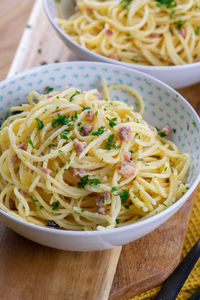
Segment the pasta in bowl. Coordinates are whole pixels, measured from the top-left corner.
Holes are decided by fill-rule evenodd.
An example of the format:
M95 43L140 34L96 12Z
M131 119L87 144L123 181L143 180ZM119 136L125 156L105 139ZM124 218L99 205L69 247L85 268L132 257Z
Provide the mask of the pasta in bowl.
M121 64L149 73L155 76L176 88L185 86L199 82L195 74L185 77L180 71L181 69L188 73L190 69L199 75L199 65L200 29L199 25L200 19L200 9L198 1L190 1L186 2L181 0L173 1L148 0L142 1L124 1L76 0L74 8L69 1L63 0L56 4L49 0L44 0L46 12L51 22L66 43L80 57Z
M181 206L196 186L198 178L198 140L199 120L188 104L172 90L156 80L137 72L104 64L79 62L45 66L21 75L0 85L6 100L14 114L3 121L0 137L1 153L0 161L1 165L0 176L1 187L0 202L0 216L2 221L17 232L42 244L61 249L74 250L96 250L105 249L131 241L149 232L161 224ZM194 143L195 154L188 146L183 147L179 140L181 124L171 127L177 119L167 121L170 112L181 105L186 122L194 128L190 137L188 134L187 140ZM14 82L13 92L21 81L25 79L23 91L18 94L15 101L11 100L12 93L7 94L5 86L10 89L10 82ZM31 92L28 84L31 79L35 92ZM174 106L169 109L169 98L173 99ZM152 103L153 98L158 99L156 109ZM162 104L167 108L162 114ZM154 121L149 118L149 114L154 116ZM101 88L101 80L105 78L104 82ZM55 84L50 85L53 77ZM76 85L74 88L74 78L76 78ZM156 117L156 110L160 111ZM167 119L163 118L167 113Z

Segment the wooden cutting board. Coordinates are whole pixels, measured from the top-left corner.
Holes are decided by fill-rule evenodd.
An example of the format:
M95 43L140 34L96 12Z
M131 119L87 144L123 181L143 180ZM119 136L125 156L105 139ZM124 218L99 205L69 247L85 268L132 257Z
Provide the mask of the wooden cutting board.
M191 211L194 197L194 192L189 201L175 215L156 230L144 237L127 245L104 251L82 253L76 252L67 252L44 247L23 238L0 224L0 299L11 300L52 300L56 299L63 300L104 300L108 299L117 300L127 299L164 281L174 269L179 261ZM63 61L76 59L57 36L51 27L44 13L41 0L37 0L34 7L28 23L30 27L25 29L24 33L8 75L11 76L26 69L39 65L43 62L51 63L56 60ZM200 84L180 91L190 102L199 113L200 111Z

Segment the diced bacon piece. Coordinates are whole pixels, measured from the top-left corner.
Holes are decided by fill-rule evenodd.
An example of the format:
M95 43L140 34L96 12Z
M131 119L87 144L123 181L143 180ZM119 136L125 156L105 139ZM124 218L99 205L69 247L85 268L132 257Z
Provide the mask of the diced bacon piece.
M86 117L86 119L91 121L94 120L94 111L92 110L87 110Z
M82 169L71 168L71 171L74 177L82 177L85 175L85 171L86 170Z
M121 127L119 130L118 135L120 139L120 140L125 141L130 140L131 136L130 137L130 132L131 128L127 126L125 127Z
M21 143L22 144L17 145L17 148L23 150L27 150L27 146L25 144Z
M96 205L100 208L104 207L106 203L107 204L108 204L110 200L111 196L109 192L104 192L103 194L96 199Z
M87 146L86 142L84 142L76 141L75 144L76 151L78 154L82 153L86 146Z
M115 54L111 54L109 57L112 59L118 60L118 56Z
M186 29L184 28L180 28L180 29L179 31L181 35L184 39L186 36Z
M98 100L100 97L100 93L98 91L94 93L94 95Z
M90 133L92 131L93 125L86 125L82 131L82 135L87 136L89 132Z
M94 11L92 9L88 7L87 9L86 7L86 11L89 13L92 13Z
M153 33L148 36L151 38L159 38L161 35L157 33Z
M10 209L12 210L16 210L16 206L14 200L11 199L9 203Z
M111 196L109 192L104 192L104 194L103 194L105 202L108 202L109 201Z
M20 191L20 194L24 197L26 197L24 198L28 197L28 194L26 192L22 191Z
M172 128L169 126L167 125L165 126L159 131L164 133L168 136L169 134L170 136L172 132Z
M100 207L97 212L99 213L97 214L105 215L106 214L106 210L105 207Z
M107 30L105 32L107 36L111 36L113 34L113 30L109 29L105 29Z
M43 167L39 168L46 174L49 175L52 171L50 169Z
M48 95L47 98L51 98L52 96L53 95Z
M79 6L75 6L74 10L76 11L74 12L80 12L80 7Z
M131 159L131 152L125 152L124 154L124 158L126 161L130 161Z
M119 167L119 174L123 177L127 177L134 176L135 174L135 163L133 161L127 162L128 161L123 161Z
M18 157L15 155L16 156L12 156L11 160L14 165L16 161L17 161Z

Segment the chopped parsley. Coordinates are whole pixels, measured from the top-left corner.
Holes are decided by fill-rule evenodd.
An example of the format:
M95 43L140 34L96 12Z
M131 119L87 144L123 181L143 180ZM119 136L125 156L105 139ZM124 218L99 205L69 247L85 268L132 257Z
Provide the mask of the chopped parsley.
M157 4L155 4L159 7L164 6L169 9L176 7L176 1L174 0L156 0Z
M176 133L176 129L172 129L173 133Z
M95 114L96 117L98 115L98 111L96 111Z
M81 93L77 90L74 94L70 97L69 102L72 102L75 96Z
M56 147L56 145L54 144L49 144L48 146L49 148Z
M34 199L32 195L31 196L31 200L34 202L38 202L38 200Z
M198 36L200 32L200 26L197 26L195 30L195 35Z
M132 35L130 33L126 33L125 35L126 37L130 37Z
M116 120L117 122L117 117L110 119L107 117L106 118L109 122L109 126L112 128L117 125Z
M56 127L64 125L68 125L66 124L70 121L69 118L64 115L61 115L59 113L57 118L52 120L52 127L56 128Z
M123 7L123 9L127 9L131 3L132 0L121 0L120 3Z
M185 23L187 21L179 20L178 19L177 26L178 30L180 30Z
M96 186L96 185L100 184L100 182L97 178L91 179L90 180L88 175L84 175L86 176L83 176L77 184L78 187L80 188L84 188L86 184L87 185L88 184Z
M28 143L33 147L31 148L35 148L32 141L30 135L28 138Z
M132 150L128 151L133 154L134 154L134 151Z
M92 179L89 179L89 184L96 186L100 184L100 181L96 178Z
M48 63L45 61L43 61L39 64L42 65L46 65Z
M49 92L53 91L54 88L50 87L51 86L47 86L44 88L44 92L42 93L46 94L51 93Z
M167 169L167 165L164 169L164 171L167 171L168 167Z
M58 208L60 203L61 202L58 201L54 202L51 204L52 208L52 210L57 211L58 211Z
M109 135L107 142L105 144L105 149L110 150L111 150L112 146L113 146L114 134L110 134L112 135Z
M117 191L117 187L115 186L113 187L112 187L111 191L112 193L116 191Z
M40 48L39 47L37 51L39 54L42 53L42 49Z
M121 220L118 218L116 218L116 224L119 224Z
M77 114L77 110L72 116L71 118L72 122L73 120L78 118Z
M129 197L129 191L128 190L124 190L118 194L120 197L121 201L123 205L125 204Z
M69 138L66 136L71 132L69 131L71 130L68 129L64 130L64 132L61 136L61 140L62 139L68 140Z
M139 158L136 160L140 161L143 161L143 158Z
M95 131L91 132L91 135L95 136L99 136L105 132L105 126L102 126L98 128L97 131Z
M43 207L41 204L39 207L40 210L44 208Z
M39 130L43 129L44 126L43 121L42 121L38 118L35 119L37 123L37 129Z
M162 137L166 137L167 136L166 132L162 131L164 132L158 132L159 136Z
M58 150L58 153L63 153L63 151L62 150Z
M88 106L83 106L82 109L82 111L88 110L92 108Z
M170 19L173 19L175 12L175 10L172 10L169 16Z
M161 204L166 207L168 206L164 203Z

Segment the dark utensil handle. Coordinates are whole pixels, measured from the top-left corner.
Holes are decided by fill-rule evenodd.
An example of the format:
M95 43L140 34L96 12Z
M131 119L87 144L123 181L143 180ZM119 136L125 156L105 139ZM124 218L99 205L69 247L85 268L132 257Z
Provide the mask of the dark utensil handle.
M188 299L190 300L200 300L200 290L199 290Z
M155 300L176 300L176 298L183 285L194 266L200 256L200 240L197 241L197 242L190 251L180 264L178 266L175 270L165 282L161 290L156 297Z

